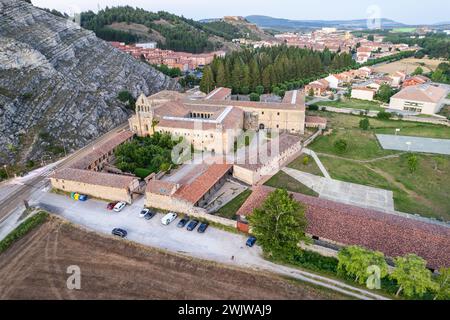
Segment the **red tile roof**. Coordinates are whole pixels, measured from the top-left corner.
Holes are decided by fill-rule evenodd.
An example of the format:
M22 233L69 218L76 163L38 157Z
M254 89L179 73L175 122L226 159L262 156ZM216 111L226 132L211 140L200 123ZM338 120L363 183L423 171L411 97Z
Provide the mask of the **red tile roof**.
M191 183L187 185L182 186L174 195L176 197L189 202L195 204L220 180L232 167L232 165L226 164L212 164L204 173L197 178Z
M305 119L305 123L314 123L327 124L327 119L322 117L314 116L306 116Z
M307 205L307 211L306 215L308 222L307 233L345 245L360 245L373 250L378 250L384 253L389 257L396 257L411 253L417 254L427 260L429 268L450 267L450 228L395 215L338 203L293 192L294 199ZM250 214L262 203L273 189L265 186L254 187L251 195L236 214L243 216Z
M113 150L118 146L134 136L134 132L128 131L123 131L117 134L113 137L100 145L95 147L91 152L81 159L77 161L70 166L73 168L82 169L86 169L93 163L97 160L108 154L109 152Z
M232 91L231 89L222 87L219 87L211 92L205 99L206 100L224 100L231 95Z
M87 170L78 169L70 168L66 168L57 171L50 177L52 178L83 183L100 186L103 186L122 189L129 187L132 182L138 178L134 177L121 175L105 173Z

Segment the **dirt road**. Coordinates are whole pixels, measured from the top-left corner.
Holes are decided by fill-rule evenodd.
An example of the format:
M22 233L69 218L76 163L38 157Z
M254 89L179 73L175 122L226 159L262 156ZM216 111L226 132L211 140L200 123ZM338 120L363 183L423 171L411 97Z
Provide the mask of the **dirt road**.
M49 221L30 233L0 256L0 299L345 299L343 295L303 283L260 271L240 269L169 253L85 231L54 217ZM81 267L81 290L68 290L66 286L66 268L72 264Z

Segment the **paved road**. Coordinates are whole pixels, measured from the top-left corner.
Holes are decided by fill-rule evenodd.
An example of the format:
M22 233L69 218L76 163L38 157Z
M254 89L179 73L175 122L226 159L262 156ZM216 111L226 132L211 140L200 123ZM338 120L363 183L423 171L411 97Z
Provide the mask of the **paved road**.
M0 224L8 218L12 212L14 212L17 208L25 206L24 205L23 201L30 199L34 192L44 187L48 184L48 177L53 170L65 167L87 154L93 146L106 140L116 133L125 129L128 127L128 123L125 123L112 130L96 140L57 163L55 166L49 166L47 170L43 170L37 175L30 179L28 179L24 182L21 182L21 179L15 179L11 181L5 182L0 186L1 193L4 195L0 201Z
M144 198L139 199L132 205L126 207L120 214L105 209L106 203L95 200L90 200L86 202L75 202L68 197L42 191L36 193L33 202L55 213L72 222L91 230L109 235L112 229L116 227L125 228L128 232L128 239L145 245L155 247L182 254L216 262L259 270L264 270L291 277L345 294L358 299L386 299L386 298L371 292L350 286L342 282L330 279L297 269L281 266L264 260L261 255L262 251L259 247L249 248L245 246L246 237L210 227L205 234L200 234L196 231L190 232L185 229L176 228L177 220L168 226L164 226L159 222L162 215L158 215L149 221L142 219L138 215L144 203Z

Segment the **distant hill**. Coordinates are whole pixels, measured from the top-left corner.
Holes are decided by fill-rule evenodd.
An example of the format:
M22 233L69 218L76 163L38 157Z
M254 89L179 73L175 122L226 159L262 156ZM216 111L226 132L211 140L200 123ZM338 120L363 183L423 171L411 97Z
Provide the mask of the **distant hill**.
M289 30L314 29L326 27L336 27L342 29L367 29L367 19L349 20L334 20L330 21L324 20L292 20L280 18L275 18L267 16L255 15L245 17L247 20L257 25L261 28L281 30ZM388 19L381 19L382 28L395 28L404 27L407 25Z
M107 8L95 13L91 11L81 13L81 25L85 28L94 31L98 37L108 41L117 41L129 43L152 41L158 42L158 48L179 51L195 53L211 52L220 49L229 49L233 46L231 39L238 37L241 31L227 24L224 25L220 22L203 23L190 19L184 17L161 11L157 12L151 12L143 9L126 6L120 6L118 7Z
M204 24L204 29L215 33L223 37L228 40L239 38L245 38L257 41L264 40L270 40L274 37L263 30L259 28L256 24L252 23L243 17L235 16L227 16L220 19L205 19L200 21Z

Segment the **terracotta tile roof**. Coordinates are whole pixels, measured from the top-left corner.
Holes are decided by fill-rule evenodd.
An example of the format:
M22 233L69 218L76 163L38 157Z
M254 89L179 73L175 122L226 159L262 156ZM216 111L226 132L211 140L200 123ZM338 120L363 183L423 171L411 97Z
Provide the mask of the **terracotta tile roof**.
M91 152L81 159L71 165L72 168L83 169L87 169L92 163L106 155L118 146L134 136L134 132L128 131L123 131L117 134L113 137L107 141L96 147Z
M219 87L211 92L206 98L205 96L205 100L224 100L231 95L232 91L231 89L222 87Z
M396 94L391 98L396 99L400 99L425 102L437 103L447 96L447 92L444 88L437 87L430 85L420 85L418 86L410 86L405 88Z
M195 204L217 183L233 166L229 164L212 164L204 173L197 178L191 183L183 186L173 195L178 198L189 202L190 203Z
M170 182L159 180L153 179L148 182L146 189L146 192L151 193L170 196L171 195L175 192L177 188L177 184Z
M51 177L52 178L78 182L83 183L100 186L103 186L122 189L129 187L134 180L138 180L137 178L128 176L113 174L98 172L94 171L71 168L67 168L56 171Z
M293 193L295 199L307 205L307 211L306 215L308 222L307 233L345 245L360 245L373 250L379 250L389 257L401 256L411 253L417 254L427 260L429 268L450 267L450 228L406 218L399 216L351 206L299 194ZM265 186L253 187L253 192L236 214L244 216L252 213L254 208L259 207L273 189Z
M255 102L249 101L238 101L232 100L220 101L204 100L196 101L192 100L188 100L184 102L188 105L194 105L199 104L217 106L233 106L243 108L267 109L282 110L295 110L304 111L305 107L304 102L296 104L284 103ZM301 93L299 98L296 100L301 99L300 101L304 101L304 93Z
M327 119L322 117L314 116L306 116L305 119L305 123L314 123L327 124Z

